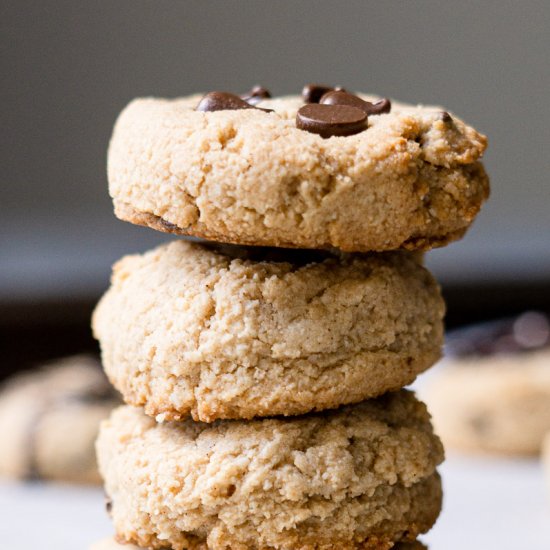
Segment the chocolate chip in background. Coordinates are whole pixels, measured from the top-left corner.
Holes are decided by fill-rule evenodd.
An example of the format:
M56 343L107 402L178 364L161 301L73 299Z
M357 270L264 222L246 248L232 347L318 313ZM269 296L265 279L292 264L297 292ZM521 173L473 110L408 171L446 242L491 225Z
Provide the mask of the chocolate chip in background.
M104 502L106 511L109 516L111 516L113 503L112 499L105 493L104 496Z
M246 93L241 95L240 98L252 105L255 105L264 99L268 99L272 97L270 91L266 88L259 85L255 85L251 90Z
M312 103L302 106L299 110L296 117L296 126L300 129L317 134L324 138L336 136L350 136L364 131L368 126L368 121L367 114L359 108L348 105L324 105Z
M473 437L483 438L487 437L494 428L494 420L491 414L487 411L483 411L485 412L473 415L468 418L467 422L471 429Z
M302 91L302 96L303 100L307 103L319 103L322 96L328 92L335 91L340 91L345 92L346 90L339 86L334 87L318 84L307 84Z
M445 352L448 357L480 357L511 353L515 354L539 350L550 347L550 317L545 313L538 311L527 311L516 317L494 320L456 329L448 333L445 345Z
M439 114L438 118L444 122L446 123L450 123L453 122L452 116L446 111L441 111Z

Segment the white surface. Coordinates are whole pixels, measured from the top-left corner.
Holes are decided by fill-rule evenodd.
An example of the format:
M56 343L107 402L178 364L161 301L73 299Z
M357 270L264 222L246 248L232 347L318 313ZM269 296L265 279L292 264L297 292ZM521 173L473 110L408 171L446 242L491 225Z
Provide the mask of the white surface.
M435 527L424 539L432 550L550 550L550 506L545 494L541 467L535 460L498 460L487 458L471 458L451 456L441 469L445 488L444 510ZM104 510L104 497L101 489L35 484L20 485L3 482L0 486L0 538L2 550L86 550L91 543L110 534L111 526Z

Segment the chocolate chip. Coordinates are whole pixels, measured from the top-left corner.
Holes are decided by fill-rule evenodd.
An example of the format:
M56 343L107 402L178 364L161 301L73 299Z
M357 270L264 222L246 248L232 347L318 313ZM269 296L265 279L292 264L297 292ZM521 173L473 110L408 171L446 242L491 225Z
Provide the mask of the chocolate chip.
M363 100L357 96L344 91L332 90L322 96L319 102L320 104L333 105L347 105L359 108L368 114L369 114L368 109L372 104Z
M112 499L106 494L104 495L105 503L105 508L108 515L111 515L113 502L112 503Z
M391 102L388 98L384 98L371 104L370 110L368 114L371 115L386 114L390 112L391 108Z
M224 110L258 109L267 112L272 112L272 110L258 108L237 96L233 94L225 92L210 92L203 97L196 108L197 111L210 112Z
M453 120L451 116L448 112L444 111L441 111L438 118L443 121L443 122L448 123L452 122Z
M240 98L252 105L255 105L264 99L267 99L272 97L268 89L258 85L255 85L250 91L245 94L241 94Z
M160 223L166 230L170 232L175 231L179 228L178 227L177 225L170 222L161 217L159 219Z
M223 110L229 110L252 109L254 107L239 97L233 94L225 92L210 92L203 97L196 108L197 111L208 112Z
M320 100L320 104L335 105L350 105L361 109L368 115L376 115L389 112L391 108L391 102L387 99L383 99L373 104L373 103L366 101L355 95L342 91L333 90L324 94Z
M317 84L309 84L303 87L302 94L303 100L307 103L319 103L322 96L328 92L335 91L341 91L345 92L344 88L340 87L335 87Z
M348 136L356 134L366 129L368 125L367 114L359 108L348 105L331 105L309 104L300 108L296 117L296 126L300 129L317 134L324 138L335 136Z

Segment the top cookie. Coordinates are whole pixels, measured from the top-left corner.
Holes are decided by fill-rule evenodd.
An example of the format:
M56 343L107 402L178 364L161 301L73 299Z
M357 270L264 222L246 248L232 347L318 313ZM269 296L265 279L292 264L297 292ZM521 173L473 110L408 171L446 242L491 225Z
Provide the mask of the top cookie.
M357 117L358 109L345 105L348 127L334 132L352 128L354 135L326 137L315 112L297 116L305 101L298 96L262 100L257 105L272 112L253 108L206 111L197 110L201 95L171 100L146 98L133 101L121 114L115 127L108 154L109 189L119 218L167 232L191 235L229 243L304 248L337 248L347 251L381 251L395 249L426 249L443 245L462 236L489 193L488 179L479 160L486 147L486 138L460 120L435 107L416 107L394 103L388 113ZM307 108L321 108L321 117L334 106L312 104ZM364 100L380 99L361 95Z

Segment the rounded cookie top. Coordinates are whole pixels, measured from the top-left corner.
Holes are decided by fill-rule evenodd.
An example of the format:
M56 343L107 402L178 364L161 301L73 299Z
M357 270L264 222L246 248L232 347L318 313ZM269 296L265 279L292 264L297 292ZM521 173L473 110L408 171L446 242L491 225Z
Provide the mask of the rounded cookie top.
M200 95L172 100L146 98L133 101L118 118L110 144L108 159L109 189L119 218L168 232L193 235L230 243L305 248L337 248L348 251L381 251L400 248L429 249L459 238L470 225L488 194L488 179L479 160L486 146L486 138L457 118L437 108L393 103L390 112L368 116L367 129L351 135L326 137L297 127L298 112L305 104L298 95L260 101L257 108L206 111L196 110ZM310 103L307 108L335 108ZM375 101L370 95L361 98Z
M112 517L118 539L147 547L198 548L248 550L301 548L305 550L323 549L388 548L396 541L413 539L430 528L441 509L441 485L435 469L443 458L442 446L432 430L426 408L410 392L402 391L333 411L286 419L280 418L246 421L219 421L211 425L189 421L159 424L133 407L120 407L103 426L97 443L98 457L107 492L112 501Z
M100 479L97 470L94 449L94 442L101 422L120 401L105 377L97 360L87 356L73 356L52 363L41 369L13 377L0 389L0 431L2 438L0 449L0 475L17 478L42 478L81 483L99 483Z
M111 381L129 404L144 405L147 414L175 420L190 414L196 419L209 422L219 418L251 418L257 416L293 415L359 401L405 386L439 358L442 343L444 306L437 284L428 272L407 252L364 255L331 254L326 252L202 245L181 240L161 246L141 256L128 256L114 266L111 287L101 300L93 316L93 332L100 342L104 367Z

